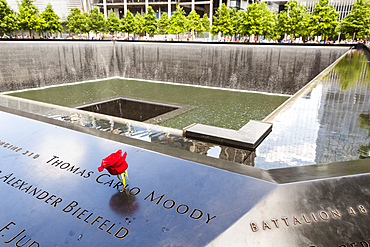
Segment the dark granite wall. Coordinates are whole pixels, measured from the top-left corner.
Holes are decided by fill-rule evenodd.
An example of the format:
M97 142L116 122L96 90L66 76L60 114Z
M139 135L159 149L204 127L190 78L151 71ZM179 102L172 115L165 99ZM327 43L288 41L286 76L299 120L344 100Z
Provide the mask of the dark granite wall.
M277 93L293 94L349 49L346 47L277 46L240 45L155 43L102 42L0 42L0 91L7 91L51 85L97 79L101 79L114 76L209 86Z

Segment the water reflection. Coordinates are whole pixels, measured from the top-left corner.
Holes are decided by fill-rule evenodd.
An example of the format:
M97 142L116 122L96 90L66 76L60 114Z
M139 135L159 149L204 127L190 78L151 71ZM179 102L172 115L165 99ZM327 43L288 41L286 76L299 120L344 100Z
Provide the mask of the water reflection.
M368 51L353 51L341 60L327 76L313 88L303 94L298 100L278 114L273 121L273 131L257 150L256 167L266 169L346 161L367 157L369 148L368 138L369 132L365 124L370 107L369 91L370 85Z
M3 97L0 97L0 105L33 113L91 128L97 129L146 141L169 146L217 158L265 169L326 163L353 160L369 157L369 119L370 101L369 96L370 82L368 53L363 51L354 51L349 54L320 82L313 88L303 93L301 97L280 112L273 120L273 131L262 143L255 153L244 150L191 140L159 130L154 129L144 126L134 126L124 123L116 122L111 119L101 119L93 116L88 113L72 111L68 108L61 108ZM215 117L227 121L240 120L240 114L235 111L237 117L228 117L217 109L218 115ZM216 96L212 92L209 96L211 106L216 104L212 101L216 98L220 106L228 100ZM245 106L254 102L265 101L261 98L256 98L250 103L246 101L239 107L245 111ZM230 95L226 99L231 99L236 98L234 94ZM198 114L203 118L209 118L206 114ZM151 90L147 92L157 96L155 91ZM189 89L185 86L179 93ZM168 94L172 97L178 97L178 94L174 95ZM172 98L165 101L171 102ZM194 93L189 91L188 95ZM201 94L199 98L205 97Z
M254 166L254 159L256 155L255 151L251 151L230 147L209 143L193 140L191 140L184 138L166 137L162 138L156 137L151 138L151 142L156 143L189 151L195 153L234 162L251 166Z
M368 131L367 139L369 139L370 137L370 114L360 114L358 120L359 123L358 124L359 128L363 129ZM359 156L360 154L359 158L362 159L370 158L370 141L369 144L365 145L361 145L358 151Z
M334 69L335 74L338 76L340 85L342 90L346 91L352 88L356 87L357 82L358 83L362 84L370 82L370 73L368 72L369 68L368 58L369 54L367 51L361 50L354 50L349 54L336 65Z

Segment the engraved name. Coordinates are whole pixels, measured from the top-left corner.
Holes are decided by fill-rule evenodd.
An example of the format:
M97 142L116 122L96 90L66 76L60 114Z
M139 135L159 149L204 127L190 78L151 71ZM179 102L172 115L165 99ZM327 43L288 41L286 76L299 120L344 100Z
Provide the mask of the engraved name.
M260 230L260 229L265 230L278 229L282 226L286 227L302 225L303 224L309 224L321 221L327 221L330 219L341 219L342 215L338 209L327 211L321 211L317 213L305 214L294 216L290 218L286 217L274 218L270 220L263 220L262 223L258 224L255 222L250 222L250 225L252 232L256 232ZM357 207L358 212L352 207L348 207L348 213L351 215L363 214L367 214L367 210L362 204Z
M13 175L13 173L11 173L0 177L0 181L1 181L10 186L34 197L39 200L43 200L48 204L55 207L60 203L62 202L62 199L52 194L45 190L35 187L37 186L31 185L27 182ZM2 171L0 171L1 175Z
M99 230L104 230L108 234L113 234L113 236L119 239L124 239L129 234L129 230L123 226L119 228L115 227L116 223L111 223L109 227L108 225L111 221L103 218L102 216L93 217L94 213L89 213L89 211L81 208L82 207L76 207L80 204L76 201L73 201L63 208L62 211L66 213L71 213L72 216L76 215L76 219L83 219L84 223L89 223L91 226L96 225ZM63 199L52 194L45 190L39 188L13 175L13 173L11 173L0 177L0 181L10 186L36 198L36 199L41 200L50 205L54 208L60 205ZM9 243L13 241L21 235L25 230L23 230L12 238L6 243ZM16 244L16 246L25 246L26 242L24 245L17 245L18 242L23 241L21 240L27 236L23 236ZM7 229L7 225L3 229ZM102 228L106 226L106 230ZM90 218L91 222L88 221ZM0 170L0 175L2 172ZM13 223L8 223L11 225Z
M59 167L62 170L64 170L80 176L84 178L88 178L95 172L93 171L88 171L87 173L86 169L82 169L67 162L62 161L64 160L59 160L59 157L54 155L53 158L52 158L46 162L46 163L51 165L55 167Z
M27 235L23 235L25 232L26 230L24 229L22 230L8 240L3 242L6 244L13 243L16 245L14 246L26 246L27 243L28 244L27 247L38 247L41 245L36 241L32 241L30 237L27 241L26 239ZM10 227L17 225L13 222L9 222L9 223L0 229L0 233L4 230L10 230L9 226ZM0 237L4 237L3 233ZM24 236L20 237L22 235ZM17 242L12 242L15 241Z
M119 239L123 239L128 236L129 232L129 230L128 229L124 227L120 227L116 226L116 223L111 223L111 221L100 216L96 216L93 212L89 212L89 210L83 209L80 207L76 207L80 204L76 201L73 201L64 208L61 210L66 213L71 213L72 217L76 215L76 218L92 226L94 225L97 226L97 229L104 231L108 234L113 234L113 236Z

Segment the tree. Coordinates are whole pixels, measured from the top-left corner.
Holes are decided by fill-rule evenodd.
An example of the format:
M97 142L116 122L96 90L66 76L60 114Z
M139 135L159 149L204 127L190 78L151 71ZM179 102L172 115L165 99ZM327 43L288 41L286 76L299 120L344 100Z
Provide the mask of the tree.
M120 24L121 24L119 19L115 14L113 10L111 9L109 13L109 15L107 19L106 28L107 26L107 31L111 33L112 34L116 33L114 32L119 32L121 29Z
M33 4L34 0L22 0L20 4L18 4L19 13L18 16L18 24L21 29L22 36L23 38L23 30L29 30L30 34L31 37L32 35L32 30L36 29L39 23L38 12L39 12L37 7Z
M171 15L169 33L173 33L178 35L178 41L179 39L179 34L181 33L185 33L189 28L189 22L185 16L185 12L182 7L176 6L176 10L172 16Z
M43 26L43 30L47 31L51 33L55 33L62 32L63 28L61 22L58 20L60 19L58 15L54 12L52 5L49 3L41 14L41 16L40 16L43 21L42 26Z
M307 26L309 18L308 10L302 3L295 0L289 0L285 5L285 10L279 13L278 22L278 29L280 34L288 34L293 38L307 35Z
M189 27L189 28L191 31L192 41L194 38L194 31L202 33L204 28L201 23L199 13L198 15L194 9L193 11L189 12L191 13L187 16Z
M142 28L143 32L151 34L156 32L157 28L157 21L155 13L152 7L150 5L147 10L147 11L146 15L145 13L142 19Z
M329 0L320 0L315 6L308 23L308 30L309 28L311 34L315 36L322 36L324 39L329 37L335 35L335 30L338 23L336 20L339 14L334 10L333 6L329 5Z
M94 8L90 10L90 14L88 17L88 22L91 32L92 30L95 34L99 33L107 31L106 30L106 20L102 12L101 14L96 6L95 8Z
M276 32L277 20L277 16L275 12L274 11L270 11L266 5L264 6L263 7L263 18L262 22L263 24L262 35L266 38L275 38L278 36Z
M227 8L225 4L223 3L220 8L216 11L213 21L214 23L212 27L211 32L212 34L216 34L220 33L227 36L233 34L233 25L232 21L230 17L230 13Z
M0 34L8 33L16 29L17 28L16 15L15 13L10 7L7 3L6 0L0 0Z
M134 20L135 20L135 24L134 29L135 27L134 33L142 33L143 22L141 14L137 13L136 14Z
M288 34L291 32L289 21L289 17L286 11L284 10L280 12L277 17L277 25L276 29L277 33L281 35Z
M252 3L254 4L248 6L246 11L242 12L242 16L240 26L238 32L244 35L251 35L253 34L262 35L264 30L263 15L264 13L263 8L266 6L265 3Z
M73 33L77 33L81 34L82 33L86 33L90 31L90 29L88 19L88 14L86 13L82 14L79 8L76 7L71 9L71 13L67 16L67 23L68 31Z
M158 22L157 33L164 33L164 34L168 33L169 26L170 22L170 18L169 20L167 13L163 13L160 18Z
M129 36L131 32L133 34L137 32L139 28L138 27L138 23L137 25L136 20L133 14L128 10L127 9L126 17L121 19L121 23L122 29L123 32L127 32Z
M238 34L239 29L241 20L241 11L238 11L234 8L230 8L228 9L232 25L232 30L231 34L234 35Z
M45 20L40 16L42 15L38 16L37 26L36 24L35 29L35 31L39 33L39 35L40 37L42 32L43 33L47 31L46 28L46 24L47 26L46 20Z
M202 18L201 21L201 23L203 27L203 32L209 32L211 29L210 22L207 14L205 13Z
M370 31L370 7L363 1L365 0L358 0L353 4L353 8L352 10L342 21L339 26L339 30L344 33L346 33L346 37L349 38L355 39L356 37L360 38L364 38L369 35Z
M91 30L91 28L89 20L89 14L86 12L84 12L80 17L80 33L87 33L88 35L88 39L89 37L89 33Z

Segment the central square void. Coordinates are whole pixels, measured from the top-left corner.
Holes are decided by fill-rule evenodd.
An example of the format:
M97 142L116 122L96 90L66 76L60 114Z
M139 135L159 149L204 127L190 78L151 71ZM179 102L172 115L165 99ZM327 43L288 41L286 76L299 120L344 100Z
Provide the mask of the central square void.
M79 109L102 114L143 122L161 115L175 110L181 108L181 107L176 106L145 101L132 99L122 98L117 98L111 100L103 101L78 107L77 108Z

